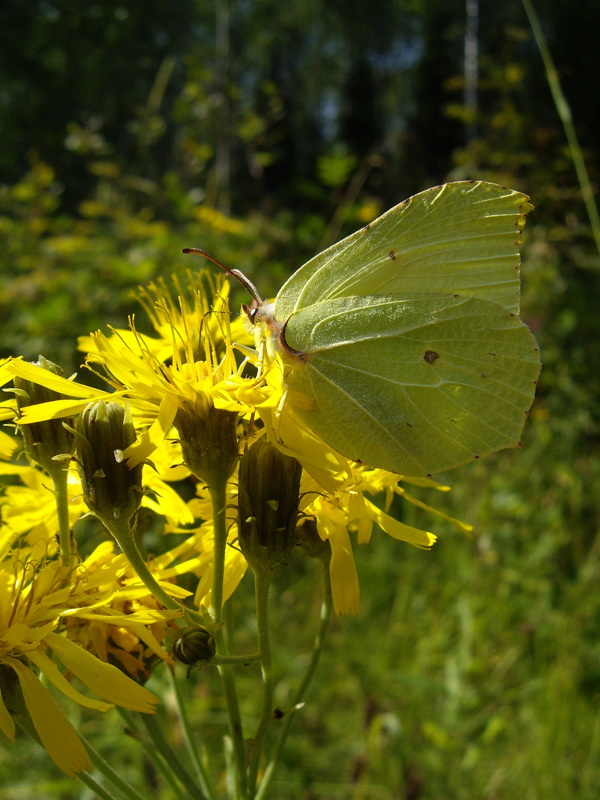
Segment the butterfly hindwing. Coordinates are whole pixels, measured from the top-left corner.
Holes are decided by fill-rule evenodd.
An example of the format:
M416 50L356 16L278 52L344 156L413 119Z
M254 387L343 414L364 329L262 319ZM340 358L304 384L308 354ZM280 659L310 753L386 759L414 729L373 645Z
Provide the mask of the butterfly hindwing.
M315 304L290 316L284 335L288 346L305 354L303 359L283 353L289 369L287 383L291 389L308 397L312 408L295 408L304 423L329 445L349 458L409 476L421 476L446 470L492 451L518 445L525 420L532 402L539 369L539 354L532 334L518 318L499 304L476 298L426 294L342 298Z

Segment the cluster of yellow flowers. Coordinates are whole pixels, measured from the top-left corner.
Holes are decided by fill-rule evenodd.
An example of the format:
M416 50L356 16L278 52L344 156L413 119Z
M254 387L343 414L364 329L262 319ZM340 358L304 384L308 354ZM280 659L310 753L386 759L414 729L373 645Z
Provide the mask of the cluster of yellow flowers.
M157 333L154 337L139 333L132 318L129 329L95 333L79 340L89 368L106 379L111 391L100 391L62 376L42 359L35 366L15 357L0 365L0 386L14 380L14 394L0 406L0 418L17 426L24 436L27 458L16 459L19 439L7 432L0 433L0 470L7 479L0 501L0 731L13 741L16 722L31 726L56 763L71 776L90 767L88 754L68 721L37 676L41 673L56 689L85 706L102 711L115 705L150 713L158 700L140 684L157 658L172 663L170 642L179 617L198 622L202 608L214 606L215 518L211 479L221 463L226 487L225 515L227 536L218 607L235 591L247 568L238 515L240 456L262 440L301 464L297 518L314 525L329 567L334 608L338 614L359 614L359 588L352 547L352 535L358 544L370 541L374 523L389 536L421 548L431 548L436 536L397 521L387 512L395 495L425 508L467 533L470 527L427 506L405 490L408 483L446 490L428 478L403 480L397 475L358 465L338 455L301 424L286 396L284 367L277 358L261 370L242 323L230 321L227 281L201 273L185 290L176 282L176 300L164 281L150 286L139 297ZM83 559L77 555L77 522L90 510L103 520L125 552L125 539L118 533L142 505L164 520L164 532L181 534L181 543L146 562L145 570L162 592L158 598L129 557L108 540ZM121 425L133 432L111 451L120 470L141 475L138 495L128 494L107 524L102 492L89 487L100 481L111 484L105 466L86 472L84 451L103 419L115 424L106 408L122 407ZM50 423L71 434L73 442L46 463L36 456ZM176 488L195 474L195 498L185 501ZM72 673L102 700L93 699L73 688L68 678ZM196 576L194 594L177 585L183 574ZM65 512L56 500L61 485ZM380 495L384 500L379 506L371 499Z

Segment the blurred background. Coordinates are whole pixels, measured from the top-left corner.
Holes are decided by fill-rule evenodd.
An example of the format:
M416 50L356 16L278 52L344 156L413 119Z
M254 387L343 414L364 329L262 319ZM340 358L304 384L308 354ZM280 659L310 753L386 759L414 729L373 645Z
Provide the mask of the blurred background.
M453 492L422 499L475 526L473 541L404 502L396 510L404 520L439 534L431 554L413 550L380 534L356 553L362 591L362 617L336 619L309 705L298 719L273 797L394 799L451 798L597 798L600 794L600 590L598 389L600 378L600 237L586 210L580 163L586 164L593 193L599 177L600 3L536 0L535 8L567 102L561 105L522 1L492 3L475 0L322 0L120 1L4 0L0 8L0 356L48 357L70 374L80 366L76 337L110 324L123 328L137 307L130 291L142 283L205 266L179 253L184 246L201 247L232 268L242 269L268 297L309 257L412 194L450 179L487 179L529 193L536 210L529 217L523 241L523 317L539 339L544 367L522 449L498 454L441 477ZM280 654L280 673L301 662L310 644L319 598L314 575L299 565L293 574L277 575L276 619L290 654ZM33 750L22 757L10 747L0 768L0 797L55 797L85 797ZM211 712L201 673L189 686L190 704ZM98 737L114 748L109 728L96 721ZM571 115L577 139L562 124ZM23 778L23 757L35 770ZM234 307L245 298L234 288Z

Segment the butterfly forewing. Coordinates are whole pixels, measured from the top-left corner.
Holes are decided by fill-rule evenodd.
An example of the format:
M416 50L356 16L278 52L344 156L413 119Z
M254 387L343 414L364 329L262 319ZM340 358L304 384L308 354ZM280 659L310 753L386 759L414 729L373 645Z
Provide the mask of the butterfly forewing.
M519 248L525 218L531 207L525 195L494 184L483 182L456 182L429 189L394 207L369 225L321 253L303 266L284 284L275 301L275 318L283 322L295 311L329 299L377 294L411 294L423 292L477 297L493 301L517 314L519 309Z
M307 355L302 359L283 354L292 368L287 381L290 388L312 399L312 408L295 408L305 424L329 445L346 457L408 476L422 476L446 470L492 451L517 446L532 400L540 366L538 350L531 332L518 318L498 304L481 299L430 294L342 298L312 305L290 317L285 333L288 346Z

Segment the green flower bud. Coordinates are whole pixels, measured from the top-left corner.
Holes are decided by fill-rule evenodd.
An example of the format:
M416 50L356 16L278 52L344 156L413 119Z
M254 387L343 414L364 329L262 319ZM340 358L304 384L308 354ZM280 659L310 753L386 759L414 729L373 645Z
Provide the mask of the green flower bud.
M207 662L211 660L216 652L216 645L213 637L205 627L198 625L194 625L181 630L180 634L173 647L172 652L173 656L180 662L189 666L195 665L199 662Z
M302 468L296 460L283 454L272 444L260 441L256 443L245 452L241 459L239 473L238 520L238 540L243 554L253 569L273 569L287 558L296 544L296 526L298 509L300 480Z
M75 448L75 436L63 426L64 419L52 419L36 423L20 425L20 430L23 436L25 452L32 460L43 468L51 472L60 468L60 461L69 459ZM20 412L26 407L56 400L64 400L65 396L39 384L15 376L14 381L16 402ZM64 378L64 372L59 366L47 360L41 354L35 365Z
M236 429L238 418L236 413L216 408L205 394L199 394L194 402L186 402L177 412L174 423L179 435L185 464L194 475L209 485L225 483L233 472L239 455Z
M78 467L85 501L89 509L102 520L124 519L128 522L140 506L142 496L142 464L130 469L123 458L123 451L137 439L129 409L115 402L99 400L88 405L75 422L75 430L78 436Z

